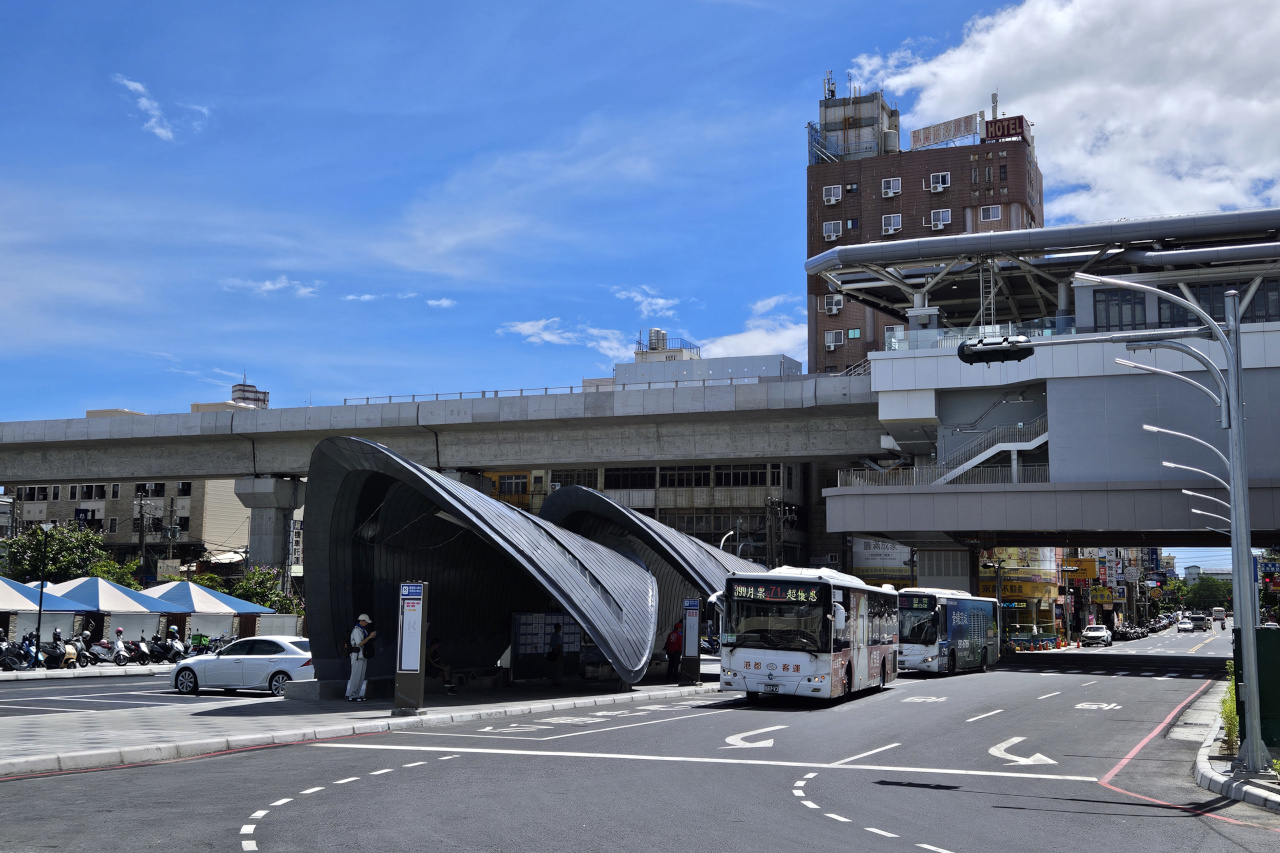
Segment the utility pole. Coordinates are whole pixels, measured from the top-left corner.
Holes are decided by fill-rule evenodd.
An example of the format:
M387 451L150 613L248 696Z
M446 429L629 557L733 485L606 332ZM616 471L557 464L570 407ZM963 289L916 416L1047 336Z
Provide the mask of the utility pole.
M138 505L138 537L139 559L139 572L141 576L146 577L146 550L145 546L146 526L146 508L145 499L141 496L136 496L136 500Z

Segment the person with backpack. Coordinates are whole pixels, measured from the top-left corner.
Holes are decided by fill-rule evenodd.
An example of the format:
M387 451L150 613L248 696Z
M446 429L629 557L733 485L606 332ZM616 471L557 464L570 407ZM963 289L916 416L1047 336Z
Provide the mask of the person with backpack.
M373 656L374 647L371 641L376 637L377 632L368 630L371 621L368 615L361 613L357 619L357 624L353 627L349 641L349 654L351 662L351 674L346 691L347 700L353 702L365 702L367 660Z
M676 682L680 681L680 663L683 650L683 638L682 623L678 620L671 631L667 636L664 648L668 659L667 680Z

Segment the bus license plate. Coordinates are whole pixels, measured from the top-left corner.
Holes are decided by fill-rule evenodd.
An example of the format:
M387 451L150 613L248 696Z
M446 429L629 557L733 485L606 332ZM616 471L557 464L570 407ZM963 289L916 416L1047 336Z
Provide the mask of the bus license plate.
M767 684L763 686L764 692L769 693L778 693L780 685L774 684Z

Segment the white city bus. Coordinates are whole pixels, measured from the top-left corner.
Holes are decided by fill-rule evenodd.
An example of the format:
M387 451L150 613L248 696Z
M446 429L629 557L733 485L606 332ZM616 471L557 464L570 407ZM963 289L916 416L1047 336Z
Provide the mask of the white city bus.
M881 687L895 679L897 671L897 595L892 589L871 586L852 576L829 569L806 569L783 567L766 572L729 575L723 600L721 647L721 689L745 691L750 702L763 693L823 698L846 696L870 687Z
M982 670L997 661L999 654L999 602L995 599L974 597L963 591L923 588L906 588L899 591L899 661L902 668L930 672L954 673L966 670Z
M1213 621L1225 624L1226 616L1225 608L1221 607L1213 607L1211 613L1211 617Z

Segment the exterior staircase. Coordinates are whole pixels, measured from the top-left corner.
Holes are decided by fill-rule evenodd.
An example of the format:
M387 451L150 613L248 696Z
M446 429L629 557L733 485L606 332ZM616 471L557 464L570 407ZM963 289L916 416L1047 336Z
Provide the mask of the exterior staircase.
M1029 451L1044 445L1049 439L1047 413L1027 423L1019 425L1003 425L992 428L968 443L947 454L943 466L945 473L935 481L935 485L944 484L1000 453ZM1016 471L1016 457L1013 464Z

